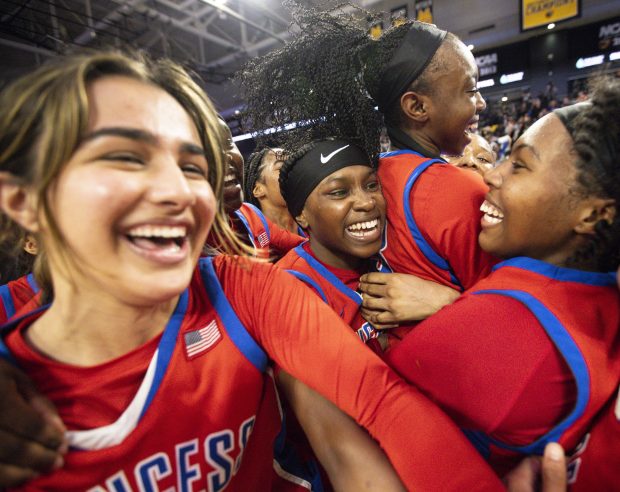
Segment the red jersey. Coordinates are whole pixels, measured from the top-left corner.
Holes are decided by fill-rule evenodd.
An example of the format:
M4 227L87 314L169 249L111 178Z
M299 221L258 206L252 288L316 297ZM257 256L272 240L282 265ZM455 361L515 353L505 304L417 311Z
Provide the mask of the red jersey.
M32 273L18 279L11 281L4 285L0 286L0 325L6 322L15 315L26 311L21 310L40 293L40 289L36 282Z
M270 359L298 379L325 395L367 428L383 448L408 487L423 489L436 486L444 490L501 490L501 482L486 468L452 422L414 389L403 383L373 352L363 349L356 337L328 307L288 274L270 265L222 255L201 260L189 288L180 296L177 306L162 334L127 354L94 367L76 367L46 358L27 345L23 332L39 314L35 313L7 326L4 333L5 348L53 402L69 430L70 449L62 469L34 480L24 488L32 490L154 490L175 487L179 490L269 490L272 482L273 443L281 423L273 386L266 370Z
M362 273L345 271L340 277L333 271L328 268L313 256L307 241L290 251L281 259L277 262L277 266L287 271L312 288L321 298L326 303L354 330L362 341L368 344L370 348L378 354L383 353L377 340L378 332L367 322L362 317L360 311L362 300L360 293L353 289L349 281L345 276L354 278L355 287L359 286L359 278Z
M243 230L237 231L241 234L247 235L248 240L257 250L267 252L267 258L270 251L277 256L281 256L296 246L303 242L303 238L282 228L268 219L259 208L249 203L242 203L241 207L235 211L235 215L240 221L243 226Z
M418 325L386 357L388 363L409 380L429 394L449 413L496 468L503 472L520 458L517 454L542 454L545 444L551 441L558 441L569 451L574 448L617 386L620 373L620 298L614 274L594 273L562 268L528 258L513 258L497 265L489 276L478 283L454 303Z
M620 479L620 387L603 409L584 438L570 458L568 466L568 481L570 492L589 492L595 490L603 490L608 491L617 490Z
M482 181L471 173L457 168L440 159L428 158L412 150L399 150L381 154L378 173L386 203L387 222L382 253L392 271L410 274L461 290L468 288L489 273L492 265L497 261L481 250L478 244L481 214L479 209L488 190Z

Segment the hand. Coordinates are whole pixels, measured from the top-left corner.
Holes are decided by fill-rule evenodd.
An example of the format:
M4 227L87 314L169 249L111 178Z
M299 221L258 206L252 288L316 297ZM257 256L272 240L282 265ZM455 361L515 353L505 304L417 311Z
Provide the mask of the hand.
M364 318L380 329L399 323L422 320L435 313L443 307L453 302L461 295L458 291L431 281L421 279L412 275L393 273L389 274L376 272L363 275L360 280L359 290L363 293L362 314Z
M556 443L549 443L545 448L544 455L542 459L542 467L540 457L529 457L525 459L505 477L507 489L511 492L532 492L537 489L536 485L538 481L541 470L542 470L542 492L565 492L567 489L567 467L566 460L562 447Z
M48 472L64 465L62 456L67 450L67 445L64 439L65 428L52 404L37 391L31 381L18 369L0 358L0 431L0 488L15 486L32 479L42 473Z

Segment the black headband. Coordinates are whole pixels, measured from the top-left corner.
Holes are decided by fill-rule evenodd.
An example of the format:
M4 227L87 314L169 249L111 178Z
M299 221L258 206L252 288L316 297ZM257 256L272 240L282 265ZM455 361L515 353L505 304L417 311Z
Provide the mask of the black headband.
M286 175L281 174L280 181L281 192L287 204L287 208L294 218L300 214L308 197L320 182L329 175L343 168L354 165L361 165L372 167L368 155L355 145L343 140L324 140L316 142L310 150L295 161Z
M584 111L592 107L592 104L588 102L584 102L580 103L574 104L553 110L553 114L557 116L561 121L564 125L573 140L575 136L575 118Z
M410 84L421 75L447 35L447 31L442 30L431 24L413 20L408 31L383 72L379 86L379 94L370 94L378 104L381 112L385 112L405 91Z

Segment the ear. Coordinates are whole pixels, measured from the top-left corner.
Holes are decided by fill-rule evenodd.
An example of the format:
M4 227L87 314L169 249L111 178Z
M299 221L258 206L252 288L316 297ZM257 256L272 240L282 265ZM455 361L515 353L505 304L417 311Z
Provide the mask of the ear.
M411 120L419 124L422 124L427 122L429 118L429 113L428 113L430 101L430 97L411 91L403 93L400 100L401 104L401 108L407 120Z
M616 215L616 204L614 199L593 198L587 201L589 202L584 206L580 215L578 224L575 226L574 231L579 234L584 234L591 235L595 234L595 227L598 222L603 221L612 224Z
M36 200L32 191L11 174L6 172L0 172L0 210L16 223L29 232L38 232L39 228L37 217L37 213Z
M295 220L302 228L303 229L307 229L308 227L308 221L305 215L305 211L303 209L302 212L296 218L295 216Z
M38 254L38 246L35 237L31 234L27 234L25 240L23 249L29 254L35 256Z
M257 182L254 187L252 191L253 196L256 198L264 198L266 195L266 187L261 183Z

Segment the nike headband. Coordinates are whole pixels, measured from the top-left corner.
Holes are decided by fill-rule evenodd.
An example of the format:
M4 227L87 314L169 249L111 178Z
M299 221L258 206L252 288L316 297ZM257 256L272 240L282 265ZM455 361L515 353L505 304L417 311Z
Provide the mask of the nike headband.
M385 112L406 90L409 85L421 75L447 35L447 31L441 30L434 25L412 20L409 30L396 50L383 72L378 89L378 93L370 96L378 103L380 112Z
M368 155L355 145L343 140L325 140L316 142L310 150L292 162L287 161L284 167L289 168L288 173L280 175L280 185L281 193L293 218L297 217L301 212L309 195L324 178L343 168L355 165L361 165L372 167Z

